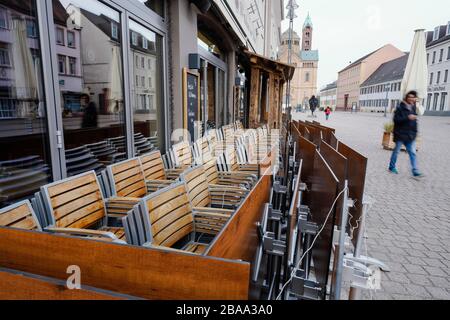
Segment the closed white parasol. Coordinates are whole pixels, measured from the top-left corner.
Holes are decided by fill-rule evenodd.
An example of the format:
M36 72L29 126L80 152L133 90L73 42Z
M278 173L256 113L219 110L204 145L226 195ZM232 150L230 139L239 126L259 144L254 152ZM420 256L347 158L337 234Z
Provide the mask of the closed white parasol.
M419 100L417 106L417 111L419 115L423 115L425 111L424 105L424 100L427 94L427 88L428 70L426 52L426 43L425 30L421 29L422 30L416 30L413 42L401 87L402 98L404 97L408 91L414 90L418 92Z
M122 109L123 101L123 88L122 67L121 55L119 46L113 46L112 49L111 72L110 75L110 85L109 106L109 110L108 110L110 114L114 114L121 113Z
M36 75L31 52L28 44L26 24L24 20L19 18L14 18L12 22L15 40L12 46L12 51L14 59L14 70L15 80L16 98L18 101L17 117L30 117L37 109L36 101L38 97Z

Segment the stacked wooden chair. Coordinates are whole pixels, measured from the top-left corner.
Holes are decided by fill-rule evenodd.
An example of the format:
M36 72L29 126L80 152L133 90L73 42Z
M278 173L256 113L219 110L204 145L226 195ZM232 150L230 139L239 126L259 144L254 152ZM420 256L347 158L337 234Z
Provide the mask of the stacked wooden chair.
M21 229L28 230L38 231L42 231L42 229L37 216L34 211L29 200L24 200L7 207L0 210L0 227L4 227Z
M218 166L217 159L212 156L208 151L203 154L201 158L195 160L197 165L202 165L204 168L208 183L214 185L234 186L239 187L243 187L249 190L256 184L257 180L257 176L250 174L246 172L233 171L219 171Z
M174 183L179 177L183 170L177 169L165 169L162 157L160 151L154 151L139 158L141 163L145 181L147 188L147 193L151 193L168 186Z
M208 243L200 241L203 234L215 236L221 231L226 223L230 219L231 212L224 210L213 210L200 212L192 206L184 183L177 183L157 192L143 198L139 204L123 220L123 222L129 243L136 245L157 248L163 248L171 250L178 250L195 254L203 254L207 248ZM209 237L202 237L204 239Z
M185 183L189 198L192 205L195 210L203 212L209 212L211 208L228 209L235 210L241 204L243 200L248 194L248 190L242 187L209 184L205 171L204 166L199 166L186 170L181 176L181 180Z
M50 225L43 230L61 234L86 237L98 240L124 243L125 237L125 233L122 227L112 226L109 223L115 220L123 218L141 199L126 197L115 197L105 200L102 194L100 186L95 172L91 171L68 179L50 184L41 188L45 209L50 215Z
M173 161L175 165L175 169L181 169L183 170L188 168L192 166L194 162L193 160L192 149L190 143L186 141L182 141L182 142L175 144L172 148L172 155Z

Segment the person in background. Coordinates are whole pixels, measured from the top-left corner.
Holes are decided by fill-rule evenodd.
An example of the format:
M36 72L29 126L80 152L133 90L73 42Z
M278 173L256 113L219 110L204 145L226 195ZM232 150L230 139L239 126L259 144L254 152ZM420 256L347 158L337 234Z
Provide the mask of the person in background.
M98 116L97 109L95 103L90 101L90 96L86 94L83 94L81 98L81 104L84 112L83 117L82 124L82 128L96 128L98 124Z
M331 108L329 107L331 106L327 106L327 108L325 110L326 120L328 121L330 116L332 112Z
M319 102L317 98L313 95L309 101L310 109L312 113L312 116L315 117L314 113L318 106Z
M418 129L418 125L417 120L418 118L416 106L417 98L417 91L409 91L405 97L404 101L402 101L396 109L394 115L394 141L396 145L392 154L389 167L389 171L394 174L398 174L399 173L396 166L398 155L400 153L402 145L404 144L409 155L412 168L413 177L419 178L423 176L420 172L418 168L416 154L416 148L415 141L417 137Z

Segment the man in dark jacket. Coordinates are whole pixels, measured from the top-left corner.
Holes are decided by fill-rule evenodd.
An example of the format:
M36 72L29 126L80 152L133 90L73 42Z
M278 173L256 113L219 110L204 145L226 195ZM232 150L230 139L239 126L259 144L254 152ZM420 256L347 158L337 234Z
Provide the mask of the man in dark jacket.
M421 177L422 175L418 169L416 157L416 150L415 141L417 137L418 128L417 119L418 118L416 109L417 95L417 91L412 91L407 93L405 100L401 102L395 111L394 118L394 141L396 145L391 158L389 169L389 171L395 174L399 174L396 168L397 159L401 149L404 144L409 155L411 163L413 175L415 177Z
M313 95L309 101L310 107L311 113L312 111L312 115L314 118L314 113L318 106L319 102L317 98Z

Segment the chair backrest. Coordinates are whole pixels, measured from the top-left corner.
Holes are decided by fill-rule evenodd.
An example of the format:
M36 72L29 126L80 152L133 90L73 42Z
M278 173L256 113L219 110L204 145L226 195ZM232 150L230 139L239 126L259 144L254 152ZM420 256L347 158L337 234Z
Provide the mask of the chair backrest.
M225 152L225 160L227 165L228 171L239 171L239 165L237 155L235 150L233 149L228 148Z
M186 141L184 141L174 145L172 148L175 159L176 164L181 167L184 168L189 167L193 164L193 160L190 143Z
M47 211L51 214L51 225L55 227L66 228L77 228L84 229L95 225L107 217L102 192L95 172L92 171L44 186L41 189Z
M209 207L211 203L211 196L209 191L209 187L204 167L202 166L198 166L185 171L181 176L183 182L184 181L186 185L186 189L191 203L193 207Z
M25 200L27 201L22 201L2 209L0 209L0 227L8 227L29 230L36 230L40 231L42 230L37 217L33 209L29 200Z
M164 165L160 151L154 151L146 155L140 157L142 168L144 174L145 180L166 180L167 178L165 170Z
M155 245L167 247L172 247L173 245L194 232L194 220L191 206L184 183L177 183L150 195L142 199L141 204L139 205L141 224L143 221L147 241Z
M194 143L195 158L201 158L205 156L208 153L210 153L210 151L207 137L203 137L199 139Z
M207 180L208 185L209 184L218 184L219 180L219 175L217 165L217 159L212 156L210 152L205 152L205 153L201 159L202 161L198 164L203 166Z
M144 176L139 158L134 158L107 167L108 176L111 184L113 195L121 197L131 197L140 198L144 197L147 193L147 189Z

